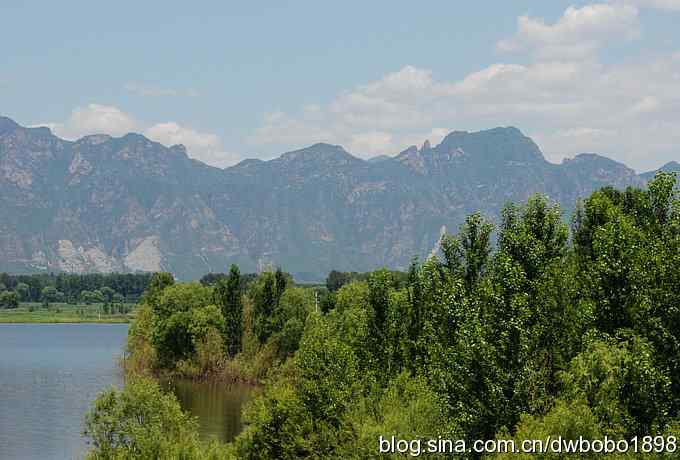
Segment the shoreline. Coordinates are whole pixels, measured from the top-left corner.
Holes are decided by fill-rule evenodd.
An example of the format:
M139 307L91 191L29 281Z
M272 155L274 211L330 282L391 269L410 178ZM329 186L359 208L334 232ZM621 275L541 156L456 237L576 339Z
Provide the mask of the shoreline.
M23 303L18 308L6 309L0 309L0 324L118 324L130 324L134 318L133 305L130 305L130 310L126 313L105 314L100 309L102 305L96 304L85 305L79 304L67 304L61 303L53 304L49 309L34 303Z
M175 370L159 369L154 370L148 369L141 371L131 371L125 368L125 356L119 362L120 368L126 378L138 376L145 376L150 377L157 381L165 383L181 381L190 381L195 383L212 385L213 384L240 385L249 387L253 389L262 388L265 386L265 382L260 379L237 372L227 373L225 368L205 374L205 373L196 374L192 375Z
M98 319L99 318L80 318L73 316L64 315L64 318L55 317L55 315L50 316L46 315L43 317L28 317L23 314L17 314L17 318L12 318L12 314L7 314L0 311L0 324L129 324L132 322L132 318L115 317Z
M49 320L41 321L43 320L29 321L7 321L3 319L0 319L0 325L7 324L74 324L72 325L81 324L129 324L132 322L128 320L119 321L111 320L89 320L77 321L69 319L70 320Z

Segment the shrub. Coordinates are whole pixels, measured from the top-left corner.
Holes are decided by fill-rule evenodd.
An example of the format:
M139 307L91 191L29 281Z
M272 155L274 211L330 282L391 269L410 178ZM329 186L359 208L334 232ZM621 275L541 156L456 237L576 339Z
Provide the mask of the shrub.
M115 459L120 458L143 459L197 458L200 453L196 421L183 412L174 395L163 393L155 381L143 377L129 381L123 390L111 389L103 393L96 399L94 406L86 416L84 435L89 438L92 449L89 454L89 459Z

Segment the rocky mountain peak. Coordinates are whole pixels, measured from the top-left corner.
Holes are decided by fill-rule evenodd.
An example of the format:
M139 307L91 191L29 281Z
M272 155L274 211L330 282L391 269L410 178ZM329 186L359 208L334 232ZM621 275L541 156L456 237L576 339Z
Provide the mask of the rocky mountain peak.
M441 154L446 154L453 158L461 156L461 152L468 154L471 159L486 162L502 162L516 165L527 164L546 163L543 155L538 146L518 129L514 127L498 127L492 129L475 132L455 131L446 136L434 150Z
M265 163L265 161L259 159L255 159L254 158L250 159L245 159L241 161L235 165L225 169L231 169L250 168L259 166Z
M643 173L639 176L645 180L652 180L659 171L672 172L680 173L680 164L676 161L670 161L662 166L661 168ZM677 181L680 186L680 174L678 174Z
M188 156L188 152L186 146L182 144L176 144L169 147L170 150L184 156Z
M318 143L311 146L301 149L285 153L273 161L278 163L289 164L304 164L307 166L313 165L326 166L336 165L334 166L346 165L354 163L359 163L363 162L349 153L341 146L324 143Z
M593 169L594 168L619 169L625 170L634 173L632 169L621 163L601 155L594 153L580 153L571 159L567 158L562 161L563 165L570 167L577 167Z
M398 154L396 158L406 158L416 156L419 154L419 150L417 146L413 145L411 146L410 146L406 149Z
M414 171L421 175L426 173L424 158L422 154L423 150L419 150L416 145L411 146L397 155L396 160L400 162Z
M589 190L595 187L610 185L620 188L624 188L629 185L643 185L644 181L643 177L636 175L635 171L624 164L594 153L583 153L577 155L572 159L565 159L560 166L563 174L571 180L575 185L575 189L585 195L585 190Z
M2 135L6 133L14 130L21 127L15 122L9 118L0 116L0 135Z
M76 140L76 144L96 145L111 141L112 137L108 135L104 134L96 134L94 135L89 135L82 138L77 141Z
M661 167L660 169L664 171L680 171L680 164L676 161L670 161Z

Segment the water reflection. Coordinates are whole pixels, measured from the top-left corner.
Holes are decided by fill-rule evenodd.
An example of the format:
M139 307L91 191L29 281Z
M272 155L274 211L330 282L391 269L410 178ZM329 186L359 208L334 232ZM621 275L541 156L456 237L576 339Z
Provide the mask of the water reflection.
M231 384L208 382L198 382L186 380L177 380L170 382L166 381L162 384L176 395L183 409L187 411L198 418L201 437L205 439L216 439L222 442L230 441L242 430L243 426L241 411L243 404L253 396L256 390L252 386L241 384Z

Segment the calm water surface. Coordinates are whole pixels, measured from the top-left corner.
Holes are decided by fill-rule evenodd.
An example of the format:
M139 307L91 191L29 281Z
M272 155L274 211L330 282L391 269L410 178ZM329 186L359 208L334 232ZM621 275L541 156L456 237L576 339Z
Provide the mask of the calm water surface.
M198 418L200 435L204 439L216 439L223 442L232 440L242 429L241 409L243 404L252 397L255 390L251 386L241 385L233 385L227 386L223 384L209 383L199 383L191 381L175 381L163 385L173 391L184 409Z
M121 386L123 378L117 364L127 335L127 324L0 324L0 460L61 460L82 458L87 449L85 439L81 436L84 415L99 392L112 385ZM247 387L228 387L188 382L179 382L168 386L174 391L183 407L198 418L202 436L226 440L231 439L241 429L240 408L251 392Z

